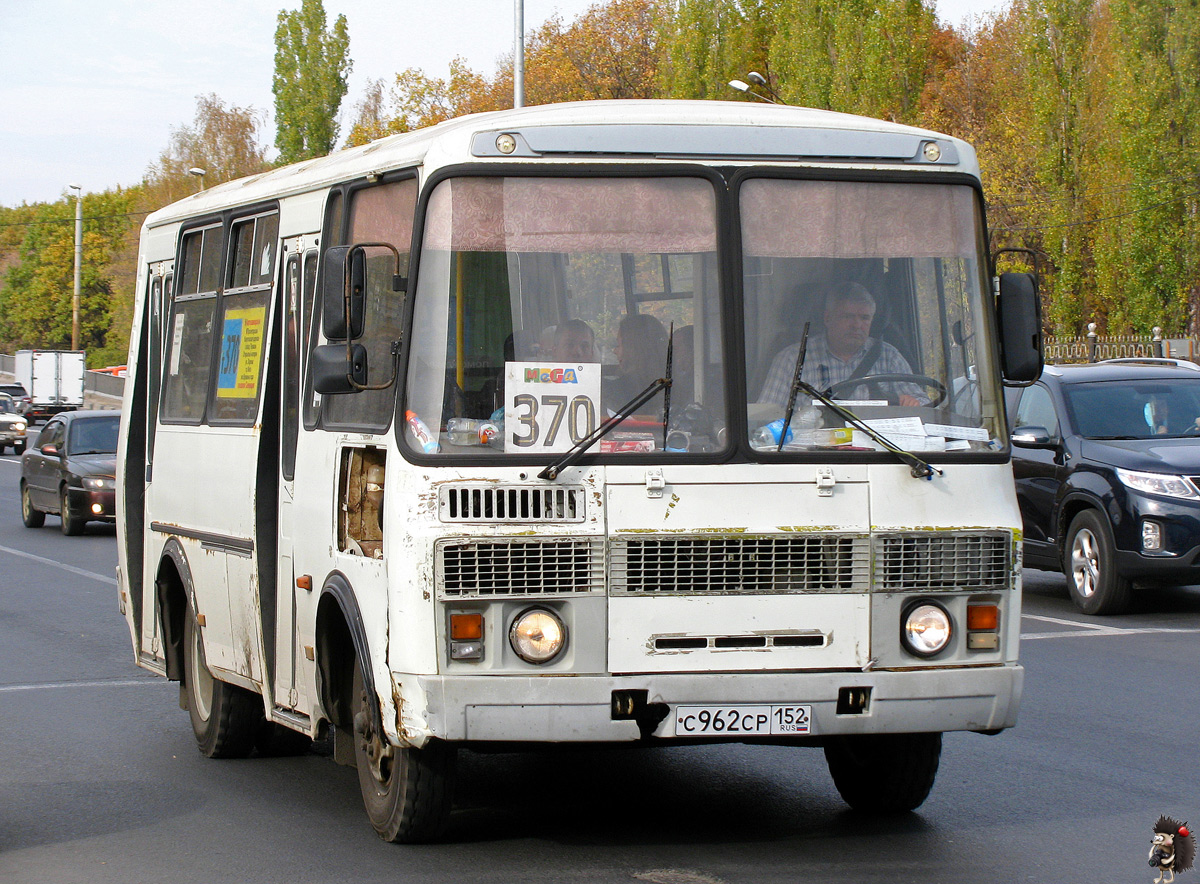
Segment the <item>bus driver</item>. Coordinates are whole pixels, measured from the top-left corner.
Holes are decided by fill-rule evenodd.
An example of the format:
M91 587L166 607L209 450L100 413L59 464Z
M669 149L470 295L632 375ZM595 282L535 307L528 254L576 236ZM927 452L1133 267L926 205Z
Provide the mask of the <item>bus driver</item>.
M912 375L912 369L894 346L869 336L876 309L875 299L865 287L857 283L850 283L843 289L832 289L827 296L823 316L823 331L809 337L801 379L823 392L844 381L869 375L892 374ZM783 349L774 359L759 397L760 402L785 406L800 347L797 343ZM888 383L898 394L899 405L917 406L929 403L918 386L910 383ZM850 393L864 392L862 388L841 391L841 398L849 398Z

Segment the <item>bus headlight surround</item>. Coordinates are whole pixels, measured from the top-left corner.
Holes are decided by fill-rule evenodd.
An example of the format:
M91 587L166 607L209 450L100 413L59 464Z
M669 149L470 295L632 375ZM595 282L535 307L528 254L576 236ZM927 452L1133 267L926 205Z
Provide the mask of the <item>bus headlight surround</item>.
M510 644L514 651L521 659L533 664L545 664L555 659L567 645L567 629L561 618L551 610L540 607L533 607L523 611L513 619L509 632Z
M916 656L924 658L935 656L947 647L953 633L952 619L946 609L940 603L923 598L912 603L905 608L901 620L901 642L906 651Z

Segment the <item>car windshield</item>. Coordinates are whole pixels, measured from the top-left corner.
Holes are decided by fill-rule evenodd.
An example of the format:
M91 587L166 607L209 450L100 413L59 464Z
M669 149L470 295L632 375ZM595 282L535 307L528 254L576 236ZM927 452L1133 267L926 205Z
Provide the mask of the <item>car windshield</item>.
M74 456L88 454L116 452L120 416L114 415L110 417L91 418L73 421L70 427L67 446L68 454Z
M1200 377L1196 378L1130 379L1064 385L1063 392L1075 425L1082 436L1095 439L1138 439L1155 437L1195 435L1200 433Z
M0 413L14 413L15 411L12 400L9 396L0 397Z

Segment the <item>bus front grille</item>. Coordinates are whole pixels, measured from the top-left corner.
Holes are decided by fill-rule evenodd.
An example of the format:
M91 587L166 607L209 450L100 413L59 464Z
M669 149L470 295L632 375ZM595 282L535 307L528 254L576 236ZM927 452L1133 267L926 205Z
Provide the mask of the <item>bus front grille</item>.
M919 591L968 589L1005 589L1011 585L1012 552L1013 540L1009 532L968 533L933 532L920 534L909 533L876 536L876 588L881 591Z
M724 593L852 592L867 592L870 587L870 541L866 535L801 534L775 536L614 538L611 543L610 588L615 593L719 594Z
M440 594L451 597L487 597L517 595L545 595L602 592L604 588L603 549L602 541L597 539L554 538L534 540L475 541L455 540L439 542L437 546L437 577Z

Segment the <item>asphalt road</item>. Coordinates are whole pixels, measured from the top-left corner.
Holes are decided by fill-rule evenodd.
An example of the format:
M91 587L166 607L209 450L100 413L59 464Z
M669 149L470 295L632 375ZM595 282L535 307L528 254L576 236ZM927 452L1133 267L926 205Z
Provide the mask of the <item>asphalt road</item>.
M898 882L1152 881L1147 861L1151 827L1161 812L1200 823L1200 679L1200 588L1149 591L1138 613L1117 619L1084 618L1068 603L1062 577L1028 571L1022 653L1027 674L1020 724L997 737L948 734L935 791L920 811L898 818L868 819L847 811L830 782L821 751L739 745L462 757L457 811L446 844L403 848L381 842L365 821L354 772L317 753L295 758L213 761L199 756L174 685L137 670L115 595L115 534L111 526L89 525L83 538L62 537L54 516L39 530L24 529L19 518L17 458L0 456L0 878L5 884L291 882L647 882L689 884L821 881Z

